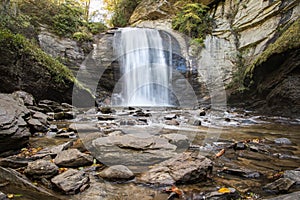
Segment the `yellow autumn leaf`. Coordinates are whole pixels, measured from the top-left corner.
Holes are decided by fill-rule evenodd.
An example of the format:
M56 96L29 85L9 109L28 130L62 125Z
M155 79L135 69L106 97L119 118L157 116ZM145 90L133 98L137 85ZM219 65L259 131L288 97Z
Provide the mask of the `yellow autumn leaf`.
M231 192L230 189L226 188L221 188L217 191L220 193L230 193Z

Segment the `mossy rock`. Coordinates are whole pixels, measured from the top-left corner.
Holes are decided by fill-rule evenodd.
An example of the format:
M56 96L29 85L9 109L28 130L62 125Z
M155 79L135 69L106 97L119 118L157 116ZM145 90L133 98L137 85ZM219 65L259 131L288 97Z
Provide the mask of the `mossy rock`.
M5 29L0 29L0 49L1 53L0 58L0 92L10 93L17 90L23 90L32 94L37 100L48 99L60 102L72 103L73 87L75 93L79 93L90 99L88 104L92 104L93 98L92 94L78 82L70 70L65 66L45 53L37 46L32 43L22 35L18 34L14 34Z
M300 18L299 18L272 44L270 44L268 48L254 61L252 65L251 65L245 70L244 77L244 85L248 87L253 87L258 84L257 81L258 81L256 76L255 78L255 71L256 71L263 66L267 66L262 64L269 60L272 56L274 60L278 65L280 61L285 59L284 58L280 59L279 55L290 50L297 49L300 47ZM272 71L272 69L269 70L266 69L262 71ZM276 57L275 59L276 55L278 55L277 58Z

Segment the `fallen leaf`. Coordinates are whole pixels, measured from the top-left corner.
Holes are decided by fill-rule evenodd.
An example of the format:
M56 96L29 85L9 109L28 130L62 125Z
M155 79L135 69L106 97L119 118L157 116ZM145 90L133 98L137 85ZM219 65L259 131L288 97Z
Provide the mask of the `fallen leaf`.
M255 143L260 143L260 140L258 139L253 139L252 142Z
M14 198L14 194L7 194L7 197L10 199Z
M221 157L225 152L225 149L223 149L219 151L215 156L217 158Z
M68 168L59 168L59 174L60 174L68 170Z
M230 193L231 192L230 189L226 188L221 188L217 191L220 193Z
M168 196L168 200L171 199L173 199L175 197L183 197L184 193L183 195L183 191L178 188L174 185L170 188L166 188L165 191L165 192L170 193L169 198Z

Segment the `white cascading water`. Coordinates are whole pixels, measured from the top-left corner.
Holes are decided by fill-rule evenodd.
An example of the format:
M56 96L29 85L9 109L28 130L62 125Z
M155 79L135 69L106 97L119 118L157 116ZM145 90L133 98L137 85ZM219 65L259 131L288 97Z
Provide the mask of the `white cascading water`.
M122 85L122 90L120 94L120 106L170 106L169 90L168 90L171 77L169 67L166 60L163 49L162 39L158 30L145 28L122 28L119 37L115 39L115 43L114 47L116 52L121 70L121 74L122 76L120 80Z

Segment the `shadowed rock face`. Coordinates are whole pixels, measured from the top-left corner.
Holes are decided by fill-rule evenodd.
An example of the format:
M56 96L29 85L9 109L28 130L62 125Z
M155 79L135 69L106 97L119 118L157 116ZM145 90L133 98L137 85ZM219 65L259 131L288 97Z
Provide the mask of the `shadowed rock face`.
M30 133L27 127L27 124L24 118L28 117L30 114L29 110L20 102L14 99L12 95L4 94L0 94L0 144L1 148L0 149L0 153L11 150L15 150L19 149L23 147L28 143L29 139Z

